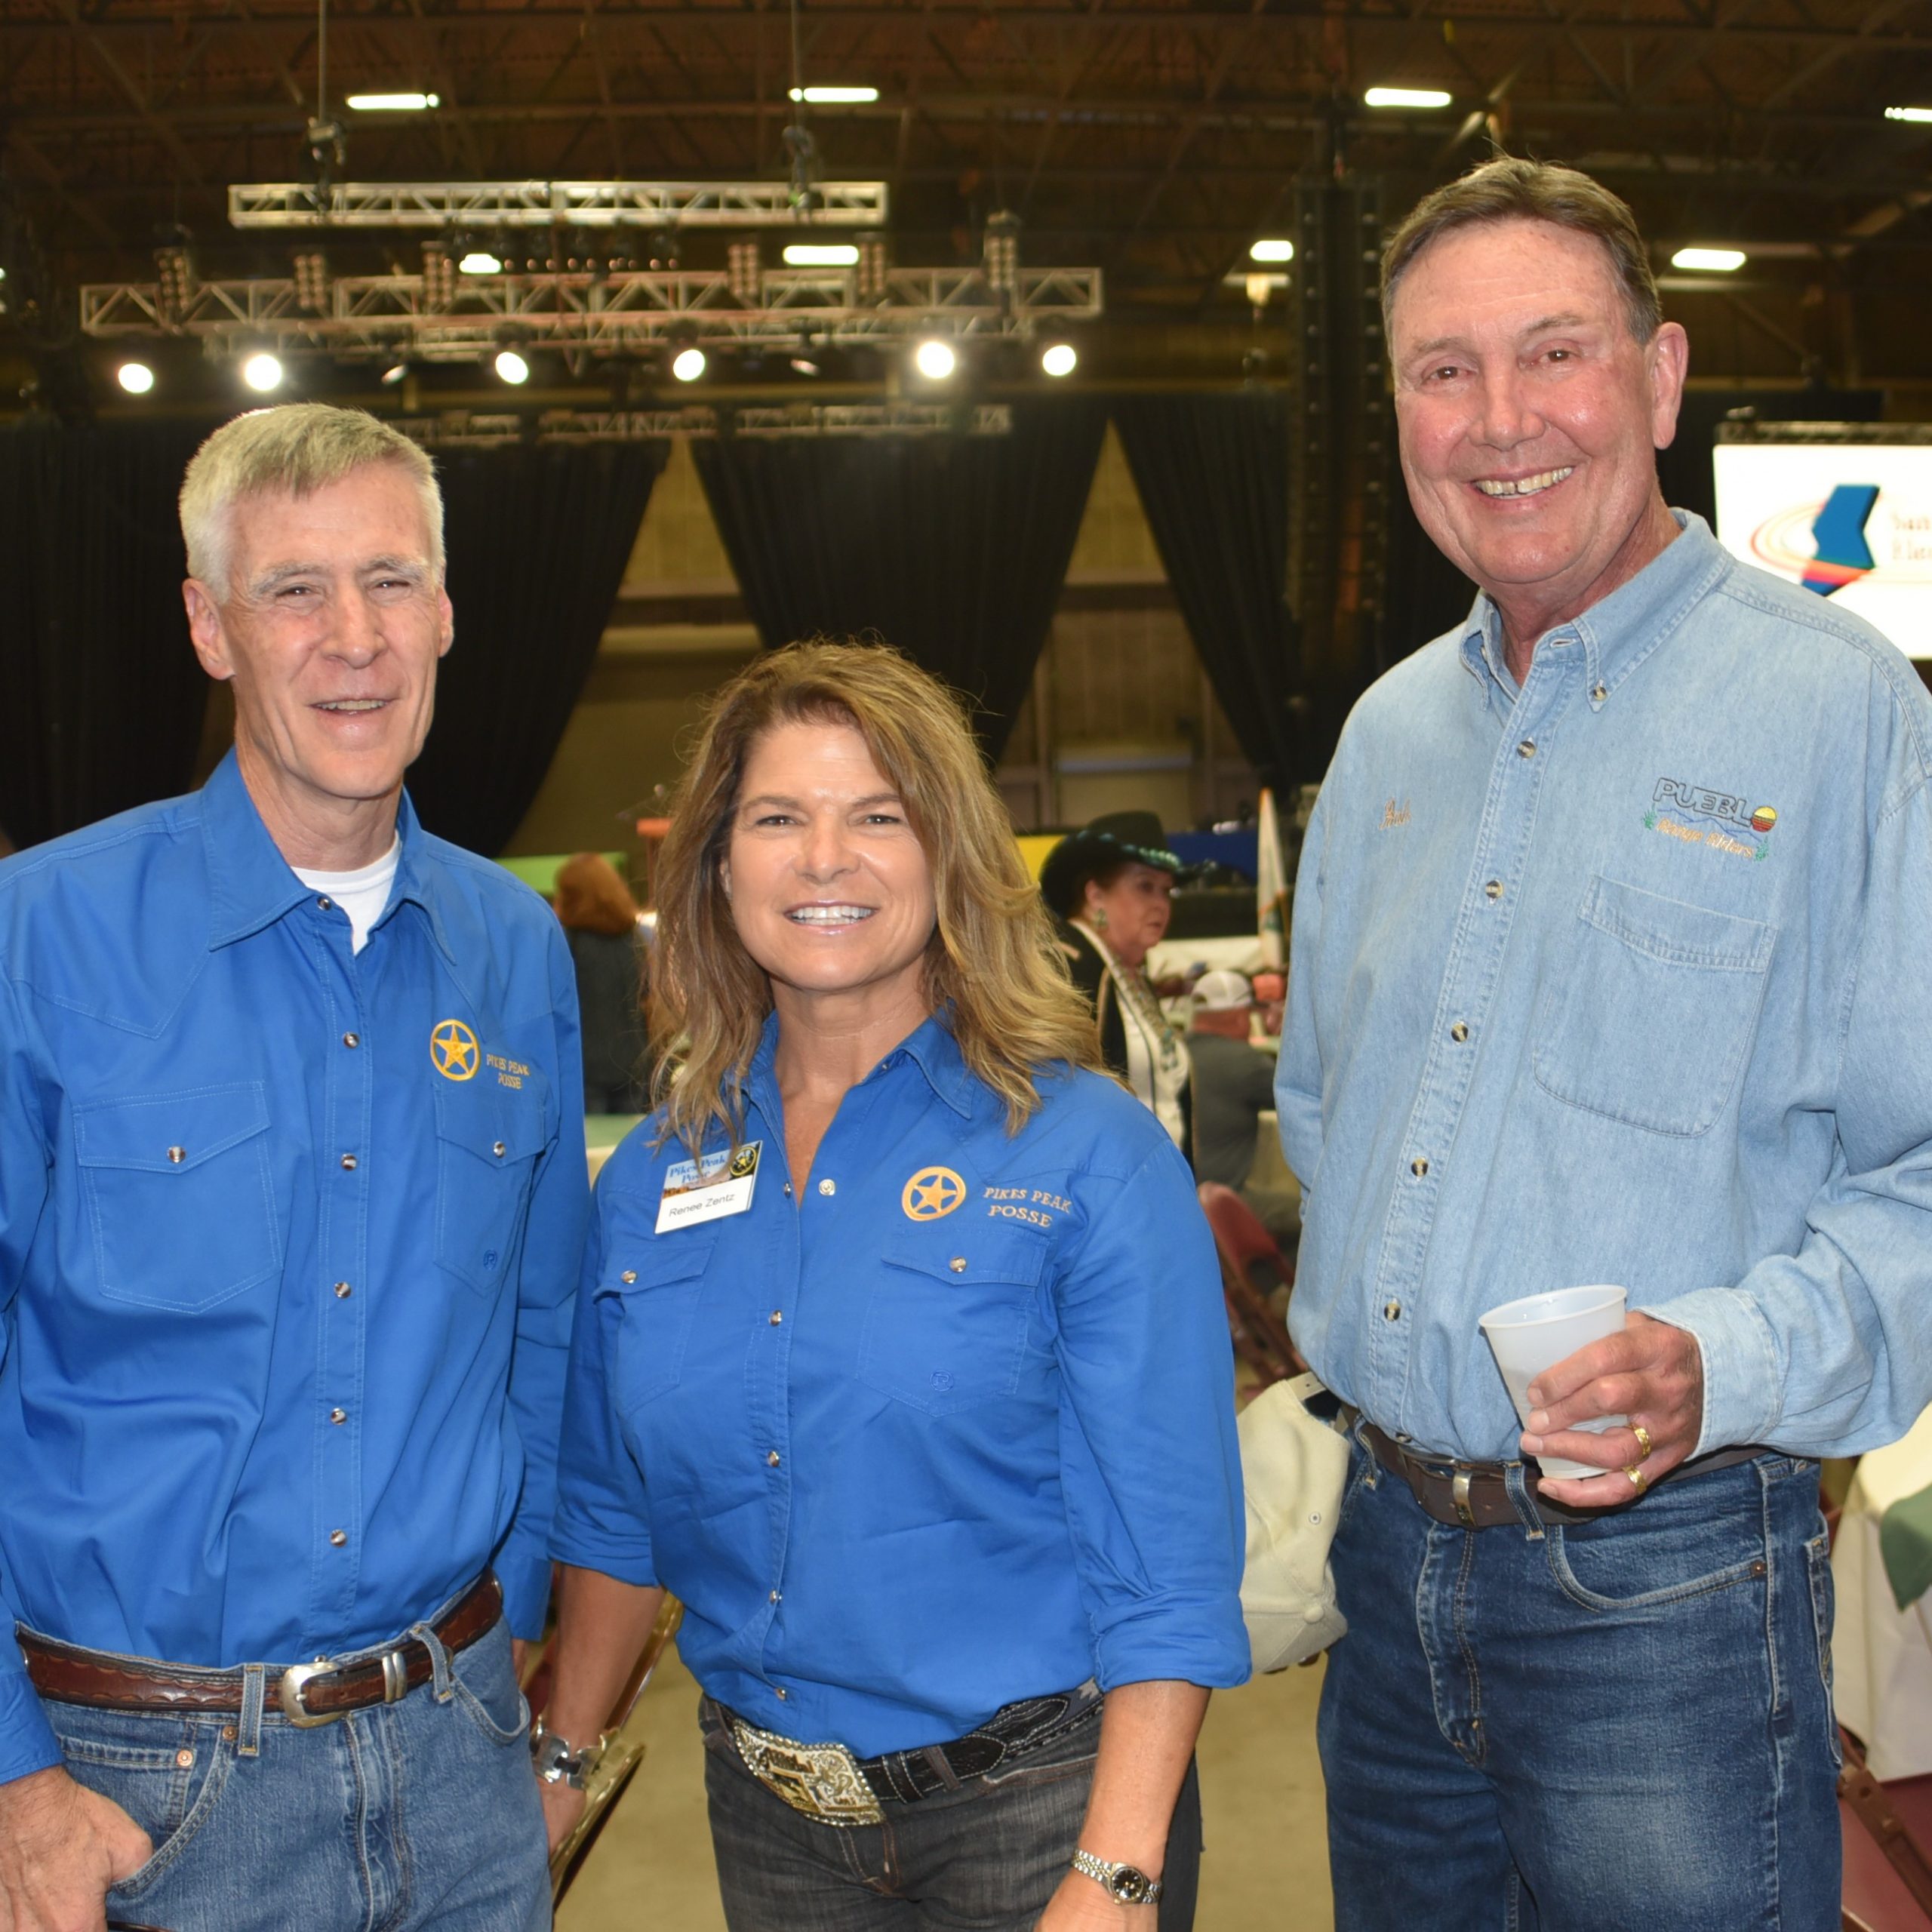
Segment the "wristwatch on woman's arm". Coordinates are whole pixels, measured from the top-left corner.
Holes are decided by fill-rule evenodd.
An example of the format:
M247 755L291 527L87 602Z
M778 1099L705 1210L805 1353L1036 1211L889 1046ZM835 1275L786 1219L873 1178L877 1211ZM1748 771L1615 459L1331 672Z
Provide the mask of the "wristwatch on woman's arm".
M1162 1881L1125 1863L1105 1861L1083 1850L1077 1849L1072 1858L1072 1869L1100 1884L1118 1902L1128 1904L1149 1904L1157 1903L1162 1894Z

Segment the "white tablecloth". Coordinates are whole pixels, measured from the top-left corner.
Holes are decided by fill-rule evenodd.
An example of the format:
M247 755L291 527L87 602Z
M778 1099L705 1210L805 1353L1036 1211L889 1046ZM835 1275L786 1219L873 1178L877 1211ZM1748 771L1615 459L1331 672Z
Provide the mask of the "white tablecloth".
M1870 1769L1881 1780L1932 1774L1932 1594L1921 1598L1901 1613L1896 1606L1880 1552L1879 1525L1887 1508L1932 1484L1932 1410L1928 1410L1903 1441L1863 1457L1844 1507L1832 1561L1838 1601L1834 1648L1835 1704L1841 1721L1865 1740Z

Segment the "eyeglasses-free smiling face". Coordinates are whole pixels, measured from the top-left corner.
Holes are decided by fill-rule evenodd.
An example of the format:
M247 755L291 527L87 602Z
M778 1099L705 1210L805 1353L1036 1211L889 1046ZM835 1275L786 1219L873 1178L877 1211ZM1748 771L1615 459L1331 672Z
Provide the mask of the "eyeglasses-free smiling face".
M1657 486L1654 451L1672 439L1688 349L1682 328L1668 322L1644 345L1629 330L1623 292L1604 247L1593 237L1534 220L1515 220L1452 229L1429 245L1408 268L1395 289L1389 321L1402 464L1418 518L1444 555L1496 599L1513 638L1526 643L1589 607L1646 564L1675 534Z
M863 736L850 723L816 718L778 724L752 743L733 812L724 875L736 929L749 954L771 977L780 1012L799 1003L854 1001L861 1013L926 1007L923 961L937 917L929 860L890 780L878 771Z

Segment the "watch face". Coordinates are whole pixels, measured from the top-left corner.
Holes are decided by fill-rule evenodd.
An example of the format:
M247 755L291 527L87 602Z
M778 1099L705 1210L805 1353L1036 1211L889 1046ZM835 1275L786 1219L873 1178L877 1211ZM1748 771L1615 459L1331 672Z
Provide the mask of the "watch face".
M1119 1901L1131 1904L1146 1902L1151 1888L1150 1882L1146 1875L1131 1866L1121 1866L1113 1873L1109 1882L1109 1889Z

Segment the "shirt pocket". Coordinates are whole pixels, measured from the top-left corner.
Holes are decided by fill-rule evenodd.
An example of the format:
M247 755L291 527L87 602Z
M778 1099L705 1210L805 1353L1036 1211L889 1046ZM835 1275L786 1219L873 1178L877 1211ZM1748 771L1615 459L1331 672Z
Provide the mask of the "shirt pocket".
M1534 1076L1544 1091L1570 1105L1652 1132L1690 1137L1707 1132L1726 1107L1758 1021L1777 928L1774 925L1675 900L1599 875L1591 879L1559 976L1544 993L1534 1029Z
M857 1374L866 1384L931 1414L952 1414L1015 1394L1026 1354L1028 1327L1034 1295L1044 1269L1048 1248L1044 1241L1004 1241L978 1254L925 1244L888 1251L862 1326Z
M616 1298L620 1306L613 1355L614 1405L620 1414L630 1414L649 1405L678 1387L703 1281L717 1238L680 1232L668 1238L639 1244L632 1251L614 1250L595 1294Z
M436 1254L438 1262L481 1295L494 1295L506 1279L528 1204L537 1161L549 1143L547 1084L533 1072L515 1093L478 1083L439 1082L435 1097L438 1168Z
M77 1154L103 1296L115 1301L186 1313L205 1309L279 1274L283 1250L266 1136L269 1120L263 1083L250 1081L81 1107L75 1111Z

